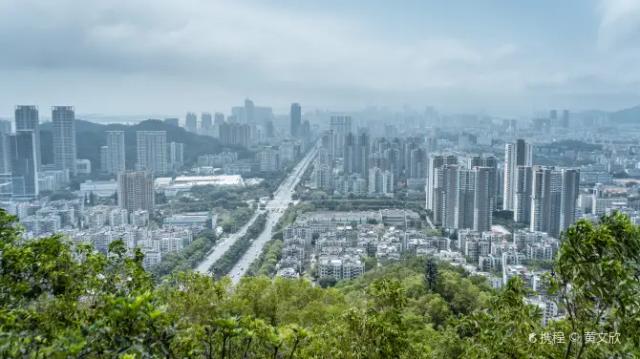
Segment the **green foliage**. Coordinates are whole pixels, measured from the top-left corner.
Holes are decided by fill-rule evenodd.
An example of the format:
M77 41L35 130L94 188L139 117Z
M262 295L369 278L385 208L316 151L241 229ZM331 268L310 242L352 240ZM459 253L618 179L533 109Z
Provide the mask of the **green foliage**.
M275 275L276 270L276 266L281 257L283 245L283 241L280 239L273 239L266 244L264 249L260 256L251 266L248 271L249 275L271 276Z
M198 234L194 240L184 250L164 255L161 262L151 268L150 272L154 274L158 279L173 272L192 270L198 263L202 261L213 246L217 240L214 230L204 230Z
M212 265L211 270L218 278L228 273L248 249L256 238L261 234L265 227L267 218L266 213L261 213L249 227L244 235L235 242L225 253L221 258Z
M576 344L570 342L566 346L566 356L608 356L612 353L630 351L640 356L640 336L637 330L640 326L640 228L632 223L626 215L617 212L609 216L602 217L600 224L596 226L587 221L580 221L566 231L555 267L555 273L550 279L550 292L559 296L567 313L567 318L572 332L581 333L582 338L587 332L619 332L626 336L619 345L600 346L588 345L584 339Z
M581 222L567 231L549 289L560 297L568 313L568 317L541 328L541 311L524 300L527 290L520 278L512 278L501 291L490 290L481 278L468 275L458 268L423 258L411 258L368 271L363 277L325 289L306 280L270 279L263 276L244 278L234 287L226 276L218 280L191 272L173 272L157 284L143 268L141 252L129 252L121 241L112 242L107 256L85 246L74 246L59 236L24 240L12 217L1 211L0 219L0 357L53 358L79 357L90 358L318 358L597 358L638 356L638 228L619 214L603 218L601 226ZM542 345L529 343L529 334L572 330L579 332L616 330L621 333L621 345Z

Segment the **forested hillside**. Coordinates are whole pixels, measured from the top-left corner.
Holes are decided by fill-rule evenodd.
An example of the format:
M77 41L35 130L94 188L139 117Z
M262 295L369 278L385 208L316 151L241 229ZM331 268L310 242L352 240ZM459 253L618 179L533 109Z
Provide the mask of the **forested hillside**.
M175 273L156 283L142 268L142 255L127 256L122 242L113 242L108 256L96 253L86 246L72 246L63 238L57 236L24 241L11 216L0 212L0 357L54 358L59 357L107 358L112 357L225 358L573 358L636 357L640 355L640 295L639 275L640 231L620 214L604 218L600 226L581 221L569 230L547 290L557 295L567 313L566 319L541 327L541 310L524 302L525 289L521 280L513 278L504 289L493 291L481 277L469 276L457 268L425 258L408 258L396 264L370 271L362 278L324 290L304 280L270 279L266 277L245 278L234 288L228 279L217 280L190 272ZM619 333L618 341L592 342L591 333ZM553 335L554 343L543 342L544 335ZM569 340L570 333L579 333L581 340ZM563 333L565 341L560 342L558 333Z

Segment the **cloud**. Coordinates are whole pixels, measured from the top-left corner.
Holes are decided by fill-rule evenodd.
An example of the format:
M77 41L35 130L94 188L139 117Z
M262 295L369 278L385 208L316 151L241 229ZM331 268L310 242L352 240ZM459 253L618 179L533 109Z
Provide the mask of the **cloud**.
M179 2L162 0L55 0L0 1L0 74L12 79L14 91L0 88L0 98L16 102L37 94L95 105L88 97L109 97L115 106L130 107L141 106L183 110L208 98L241 100L245 96L260 97L259 102L273 101L277 107L296 100L323 106L402 103L432 103L463 107L469 104L500 107L505 103L524 103L532 95L544 97L538 90L551 84L567 93L584 83L573 79L603 78L592 83L629 84L629 77L620 79L615 66L627 66L628 58L608 58L605 66L600 59L568 57L550 58L551 50L539 52L509 36L481 40L449 36L446 28L436 33L413 28L411 37L406 38L388 31L399 23L381 24L328 9L321 11L305 11L275 3L222 0L183 0ZM608 44L631 38L632 27L635 17L627 15L636 8L624 1L613 1L602 6L603 18L598 38ZM60 83L65 83L53 95L49 92ZM147 99L131 105L137 98Z
M630 44L636 51L640 45L640 2L636 0L602 0L599 7L601 18L598 31L598 42L601 48L605 50L618 50L621 48L629 48Z
M156 1L74 1L66 0L53 2L25 0L0 14L0 47L12 50L0 59L1 66L50 70L65 68L93 69L98 71L163 73L250 84L258 80L289 83L322 82L326 85L380 88L449 85L455 79L442 71L447 69L482 68L493 64L511 53L512 45L500 44L494 49L475 49L457 39L425 38L419 43L385 42L376 38L375 31L354 21L331 14L310 14L233 1L213 1L189 0L178 2Z

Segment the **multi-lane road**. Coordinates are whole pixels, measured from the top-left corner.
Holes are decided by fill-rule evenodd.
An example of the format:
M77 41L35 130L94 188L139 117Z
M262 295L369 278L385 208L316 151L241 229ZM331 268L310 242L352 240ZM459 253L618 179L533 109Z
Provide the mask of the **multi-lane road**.
M250 247L235 265L229 274L234 284L237 283L246 272L251 263L258 258L265 244L271 239L272 229L281 217L288 206L292 202L292 196L297 185L317 153L317 147L313 147L306 155L296 166L273 194L273 199L269 200L266 205L264 211L257 211L254 215L241 229L230 236L223 239L197 267L195 270L201 273L208 273L211 266L226 253L227 250L240 238L245 234L247 229L255 220L258 214L263 212L267 212L267 220L264 229L260 235L255 239Z
M240 238L245 234L249 226L254 222L260 212L256 211L246 224L244 225L237 231L228 236L222 237L220 241L217 243L213 249L201 263L197 266L195 270L200 273L209 273L209 270L212 265L223 256L224 253Z

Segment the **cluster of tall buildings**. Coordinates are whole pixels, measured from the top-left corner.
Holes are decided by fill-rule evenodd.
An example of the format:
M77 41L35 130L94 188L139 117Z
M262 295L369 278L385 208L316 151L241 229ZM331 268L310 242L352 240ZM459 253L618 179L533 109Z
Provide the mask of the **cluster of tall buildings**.
M528 224L531 230L545 232L557 237L562 231L575 222L576 210L580 179L580 171L576 169L534 165L532 145L519 138L515 143L505 144L505 151L503 198L503 210L513 211L514 222Z
M497 160L492 156L472 156L461 162L457 156L442 154L431 154L428 161L428 175L425 189L426 195L426 208L432 211L434 223L449 229L471 229L482 232L490 230L492 222L492 213L496 204L497 184Z
M479 232L490 230L492 223L492 212L498 209L499 200L502 200L501 210L512 211L514 222L528 225L531 231L545 232L556 237L575 221L580 175L577 169L541 166L533 164L533 147L520 138L512 143L505 144L504 166L500 172L497 159L493 156L475 156L467 157L462 160L458 156L450 154L431 154L428 159L426 188L426 208L432 211L434 223L449 229L472 229Z
M106 145L101 147L101 163L104 171L107 173L116 175L126 169L125 135L125 131L107 131L106 136Z
M314 166L314 183L317 188L344 194L365 195L378 195L391 196L400 183L414 189L423 188L426 175L426 143L424 138L420 137L399 138L389 139L384 137L372 139L367 129L354 130L351 116L332 116L330 120L330 129L322 135L320 148Z
M3 195L16 199L26 199L35 198L39 192L39 182L43 170L39 114L38 107L29 105L27 106L17 106L14 113L15 131L11 133L11 125L7 123L1 127L0 131L0 191ZM67 106L57 106L52 108L52 120L53 164L47 166L46 171L62 171L66 177L76 174L77 156L75 129L75 117L74 108Z

